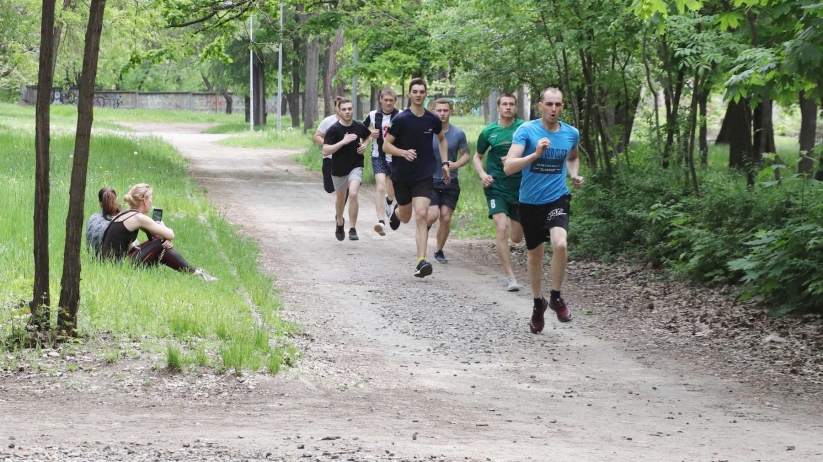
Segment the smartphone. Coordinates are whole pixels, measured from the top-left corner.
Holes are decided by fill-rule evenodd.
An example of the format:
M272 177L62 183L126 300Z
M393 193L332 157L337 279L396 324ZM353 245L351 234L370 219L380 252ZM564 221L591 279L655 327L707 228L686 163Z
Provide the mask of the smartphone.
M158 208L154 208L153 211L152 215L152 219L157 222L158 222L162 221L163 211L163 210Z

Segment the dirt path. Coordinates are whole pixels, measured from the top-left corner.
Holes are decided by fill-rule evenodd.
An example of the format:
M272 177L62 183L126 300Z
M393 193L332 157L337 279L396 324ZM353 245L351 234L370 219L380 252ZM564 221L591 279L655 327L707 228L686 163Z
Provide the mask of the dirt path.
M448 265L437 265L433 276L422 281L412 277L414 245L411 225L381 238L370 229L374 218L371 189L361 193L360 242L338 241L333 237L333 200L322 191L320 176L291 161L289 151L228 148L212 143L222 135L191 134L191 126L143 125L136 128L163 136L192 160L192 173L231 220L260 242L265 269L275 276L285 302L284 315L299 322L305 334L297 340L305 354L298 368L276 377L256 376L245 379L223 396L197 397L184 391L166 397L128 391L104 393L79 392L64 388L41 394L25 394L26 385L16 381L0 382L0 413L9 417L0 422L0 440L10 436L29 453L0 446L0 452L38 458L160 459L389 460L567 460L571 461L756 460L823 460L823 420L815 408L780 398L771 399L738 380L704 374L694 364L679 364L675 355L657 357L651 367L623 349L619 340L605 339L583 313L582 296L570 288L568 301L577 317L569 326L550 321L541 336L528 334L529 293L506 293L497 266L479 264L468 244L454 242Z

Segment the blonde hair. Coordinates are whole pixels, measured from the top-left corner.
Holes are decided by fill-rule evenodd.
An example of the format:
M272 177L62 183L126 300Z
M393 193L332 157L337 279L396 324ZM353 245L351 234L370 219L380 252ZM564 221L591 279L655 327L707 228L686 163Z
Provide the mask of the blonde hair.
M139 206L146 198L152 194L152 189L150 185L143 183L132 186L127 194L123 196L123 200L128 203L131 207L135 208Z

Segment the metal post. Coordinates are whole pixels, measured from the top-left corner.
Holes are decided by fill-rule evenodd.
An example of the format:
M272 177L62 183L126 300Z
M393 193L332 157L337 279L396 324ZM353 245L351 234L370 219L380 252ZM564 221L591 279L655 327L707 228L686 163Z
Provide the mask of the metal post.
M278 77L277 106L277 131L281 131L282 106L282 75L283 53L282 34L283 36L283 2L281 0L280 5L280 38L278 60Z
M254 130L254 84L253 45L253 16L250 16L250 50L249 54L250 58L250 63L249 68L250 74L249 105L249 117L250 131L253 132Z

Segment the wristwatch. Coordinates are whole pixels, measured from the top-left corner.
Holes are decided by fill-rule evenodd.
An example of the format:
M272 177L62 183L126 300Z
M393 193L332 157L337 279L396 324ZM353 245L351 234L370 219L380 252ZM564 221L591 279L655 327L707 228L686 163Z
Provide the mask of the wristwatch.
M449 161L444 161L446 162L442 162L441 166L447 166L449 165Z

